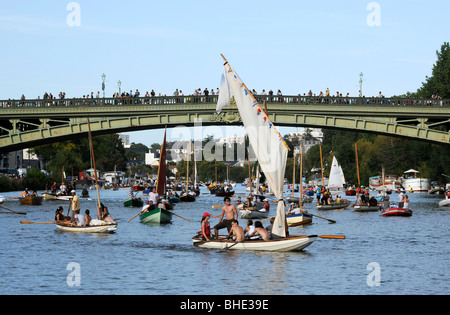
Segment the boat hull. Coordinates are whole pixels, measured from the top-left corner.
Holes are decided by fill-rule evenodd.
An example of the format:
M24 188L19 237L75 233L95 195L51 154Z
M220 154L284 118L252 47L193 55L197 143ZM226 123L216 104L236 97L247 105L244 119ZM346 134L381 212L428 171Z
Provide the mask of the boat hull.
M144 214L140 215L140 219L141 223L147 224L148 223L163 224L170 223L172 220L172 213L166 210L158 208L159 209L152 210Z
M143 207L144 203L142 199L132 198L133 199L129 199L125 201L124 202L124 206L126 207L139 208Z
M446 200L444 200L439 203L439 207L450 207L450 199Z
M402 184L406 192L429 193L427 192L429 191L431 186L430 181L429 179L421 178L413 178L411 179L404 179Z
M79 233L114 233L117 229L117 225L116 223L112 224L105 223L101 225L92 226L84 227L77 227L79 226L61 224L57 223L56 226L59 230L64 232Z
M233 191L226 192L224 191L216 191L215 194L216 197L229 197L234 196L235 192Z
M268 211L250 210L239 210L239 213L242 219L264 219L269 217L269 213Z
M384 186L383 183L383 179L381 176L377 176L369 178L369 188L372 190L377 191L396 190L401 187L401 183L395 176L391 175L386 175L384 179Z
M30 197L25 197L19 198L21 206L22 205L41 205L43 200L43 197L39 197L29 196Z
M196 201L196 197L189 195L182 195L184 196L180 196L179 198L181 202L194 202Z
M391 208L383 211L382 210L382 215L385 216L397 216L408 217L412 216L412 212L413 213L411 209L403 208Z
M224 237L219 237L219 240L213 240L209 242L203 241L200 236L195 236L192 240L195 247L208 249L225 250L263 251L285 252L296 251L301 251L312 244L317 238L317 236L291 236L285 239L265 241L249 241L237 242L228 240Z
M356 205L358 206L354 206L354 211L357 212L378 212L380 210L380 206L376 205L378 206L361 205Z
M324 205L320 205L316 206L316 209L319 210L339 210L344 209L350 206L350 202L346 203L342 202L344 203L338 204Z
M287 222L289 227L293 227L303 225L312 223L312 217L314 216L304 213L303 214L291 215L287 215L286 218Z

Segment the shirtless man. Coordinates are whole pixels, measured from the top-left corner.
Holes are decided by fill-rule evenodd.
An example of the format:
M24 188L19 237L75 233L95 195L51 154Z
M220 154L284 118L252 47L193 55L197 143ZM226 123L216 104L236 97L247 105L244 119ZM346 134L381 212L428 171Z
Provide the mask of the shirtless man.
M237 211L235 205L230 204L231 200L228 196L224 198L225 205L222 209L222 211L219 222L215 227L214 225L215 236L217 240L218 236L218 230L225 228L227 228L227 229L229 233L232 227L232 220L237 220L238 216ZM224 215L226 215L226 219L224 221L223 219Z
M232 227L228 235L229 238L232 234L233 235L235 236L235 241L240 242L244 240L245 238L245 236L243 228L239 226L239 224L237 220L233 219L232 221L231 219L232 225Z
M258 222L255 222L255 228L254 232L250 235L249 236L251 237L257 234L265 241L269 241L270 240L270 236L267 230L265 229L260 221L256 221Z

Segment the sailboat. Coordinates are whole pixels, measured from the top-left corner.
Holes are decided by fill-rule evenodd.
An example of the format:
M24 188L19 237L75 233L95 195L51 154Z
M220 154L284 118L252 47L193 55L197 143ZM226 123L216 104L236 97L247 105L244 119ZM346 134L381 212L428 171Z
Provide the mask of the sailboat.
M277 240L261 241L233 241L223 237L207 242L198 235L192 239L194 246L202 248L233 250L279 251L300 251L309 246L316 240L318 236L292 236L287 233L286 215L283 197L283 188L287 157L289 149L281 135L269 118L262 107L223 56L224 63L222 82L218 101L217 112L221 112L224 107L230 105L232 97L237 106L250 141L261 168L278 200L277 213L272 230L272 237Z
M330 191L331 195L335 194L344 193L345 191L344 185L345 179L342 169L337 160L335 156L333 156L333 160L329 178L328 187L329 192ZM350 206L351 202L348 200L342 200L339 202L333 201L331 197L328 199L332 201L330 204L316 206L316 210L335 210L344 209Z
M172 219L172 213L166 210L159 208L155 208L157 209L147 211L147 212L140 214L139 218L142 223L150 223L163 224L170 223ZM166 137L167 127L166 129L163 142L161 149L161 154L159 164L158 176L157 183L157 191L158 195L163 196L165 195L166 183Z
M106 222L98 219L96 220L92 220L89 226L78 226L72 223L60 222L56 222L56 227L60 230L65 232L86 233L114 233L117 229L117 223L113 222ZM97 198L98 218L102 218L101 210L102 210L100 198L99 187L98 183L97 172L95 164L95 159L93 147L92 137L90 124L89 117L87 120L89 132L90 148L92 156L92 160L94 168L96 189L97 193Z
M328 188L332 194L335 194L345 192L344 183L345 185L345 177L342 168L339 164L335 156L333 156L332 166L331 167L328 185Z

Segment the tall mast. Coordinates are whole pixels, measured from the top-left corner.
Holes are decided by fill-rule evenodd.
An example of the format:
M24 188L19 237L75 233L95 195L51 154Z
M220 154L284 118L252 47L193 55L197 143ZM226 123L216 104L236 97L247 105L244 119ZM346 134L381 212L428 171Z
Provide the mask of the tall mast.
M101 218L101 209L100 211L101 203L99 189L97 173L96 165L95 161L95 157L93 147L92 135L91 130L89 118L87 118L89 133L90 146L91 150L93 166L94 170L95 179L96 187L98 202L98 217Z

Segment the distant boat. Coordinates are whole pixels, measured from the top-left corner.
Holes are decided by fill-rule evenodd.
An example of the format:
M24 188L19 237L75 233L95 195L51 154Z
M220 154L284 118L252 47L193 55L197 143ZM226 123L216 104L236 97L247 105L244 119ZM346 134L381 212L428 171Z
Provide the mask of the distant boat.
M402 216L407 217L412 216L413 213L411 209L405 208L388 208L390 209L383 210L382 213L383 216Z
M25 197L19 198L21 206L22 205L41 205L42 203L43 197L37 196L29 196Z
M332 166L330 172L329 180L328 184L328 188L332 194L340 193L345 192L344 183L345 185L345 177L342 168L339 164L335 156L333 158Z
M195 202L196 200L196 196L193 195L189 193L185 194L187 193L183 194L179 197L179 198L181 202Z
M220 197L228 197L226 196L230 197L234 195L236 193L233 191L227 191L223 190L219 190L215 192L215 196Z
M351 202L349 201L342 200L340 204L334 203L327 205L317 205L316 208L318 210L342 210L347 208L350 206Z
M156 208L158 209L151 210L148 212L140 215L140 222L146 224L150 223L161 224L166 224L171 222L172 220L172 213L166 210L160 208Z
M380 191L391 191L396 190L401 187L401 183L397 178L396 176L392 175L385 175L384 178L384 182L382 176L374 176L369 178L369 187L371 190Z
M56 223L56 227L61 231L65 232L80 233L114 233L117 229L117 224L115 223L106 223L102 221L96 220L92 220L90 224L90 226L78 226L74 224L68 223Z
M140 222L146 224L146 223L165 224L172 222L172 213L166 210L160 208L156 208L140 215ZM161 148L161 152L159 164L157 183L156 192L157 190L158 195L163 196L165 195L166 185L166 142L167 126L166 128L163 141Z
M312 223L312 221L313 215L304 213L302 213L298 214L286 215L286 219L289 227L293 227L297 226L304 225Z
M354 211L357 212L378 212L380 210L380 206L376 205L377 206L363 205L355 205L354 207Z
M124 202L124 206L127 207L139 208L143 207L144 203L142 199L140 198L131 198L125 201Z
M425 178L420 178L416 176L421 172L411 169L405 172L404 173L404 177L402 180L402 185L407 192L428 192L430 189L430 180Z

